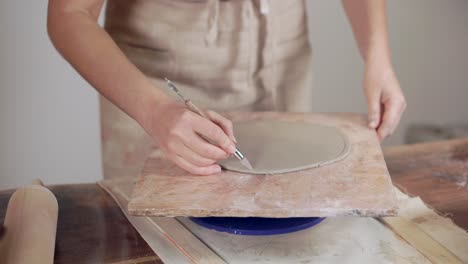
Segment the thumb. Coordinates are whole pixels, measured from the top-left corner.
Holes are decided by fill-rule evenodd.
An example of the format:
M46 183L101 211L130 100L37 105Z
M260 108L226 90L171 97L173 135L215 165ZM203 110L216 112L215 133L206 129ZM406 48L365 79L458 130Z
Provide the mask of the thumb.
M369 127L374 129L378 127L380 123L381 115L381 104L380 100L381 98L381 94L380 90L376 89L367 89L366 94L368 106L368 125Z

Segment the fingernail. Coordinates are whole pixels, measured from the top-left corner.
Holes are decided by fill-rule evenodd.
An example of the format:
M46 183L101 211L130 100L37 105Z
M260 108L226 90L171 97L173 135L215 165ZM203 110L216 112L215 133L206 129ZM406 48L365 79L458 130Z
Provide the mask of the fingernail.
M230 154L234 154L236 151L236 147L234 145L230 145L228 149L228 150Z
M371 121L369 124L369 127L374 128L376 127L376 122L375 121Z
M220 173L221 171L221 166L216 166L216 169L213 170L214 173Z

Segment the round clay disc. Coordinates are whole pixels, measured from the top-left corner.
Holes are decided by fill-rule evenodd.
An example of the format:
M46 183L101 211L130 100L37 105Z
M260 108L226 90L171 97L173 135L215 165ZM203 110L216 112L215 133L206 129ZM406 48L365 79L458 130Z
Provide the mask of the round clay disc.
M253 170L246 169L234 156L226 160L219 162L224 169L252 174L274 174L292 172L321 166L341 160L349 153L349 143L347 137L336 127L327 126L302 122L297 122L277 120L253 120L249 121L234 122L234 130L235 136L238 142L237 146L239 150L251 163Z

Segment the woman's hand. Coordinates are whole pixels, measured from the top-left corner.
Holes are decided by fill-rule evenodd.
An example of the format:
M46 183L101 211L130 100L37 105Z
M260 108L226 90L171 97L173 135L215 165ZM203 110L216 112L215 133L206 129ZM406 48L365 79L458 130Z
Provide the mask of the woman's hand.
M399 123L402 115L406 108L406 101L396 77L390 64L389 63L369 62L366 65L364 81L364 91L367 98L368 106L368 126L377 130L378 136L380 141L393 134Z
M207 111L206 114L209 120L198 115L190 111L182 104L174 102L170 102L157 106L152 115L148 132L168 158L181 168L193 174L202 175L208 175L220 172L222 168L215 163L219 160L226 159L235 152L235 139L233 133L232 122L214 111ZM213 144L204 139L209 139Z

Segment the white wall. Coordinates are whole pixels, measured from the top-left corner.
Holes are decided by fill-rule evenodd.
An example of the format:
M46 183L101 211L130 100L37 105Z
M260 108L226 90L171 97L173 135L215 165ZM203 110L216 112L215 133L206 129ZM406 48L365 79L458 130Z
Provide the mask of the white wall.
M388 12L390 43L394 67L408 101L408 108L396 133L385 144L401 144L405 129L409 124L424 122L438 124L468 123L468 0L451 0L447 1L433 0L388 0ZM314 96L312 100L315 111L366 111L365 100L362 91L363 66L349 26L341 5L341 1L318 1L309 1L311 38L314 49L315 77Z
M97 96L87 83L81 79L57 53L51 45L46 32L46 18L47 0L37 0L33 1L0 1L0 8L0 165L0 189L27 183L34 178L42 178L46 184L55 183L84 182L95 181L101 177L101 168Z
M17 186L38 177L50 184L76 182L92 182L101 178L101 167L97 95L58 55L49 42L45 28L47 0L30 1L0 1L0 189ZM468 98L468 40L468 1L462 0L441 1L437 0L390 0L389 5L389 24L395 69L407 96L409 107L399 130L389 142L400 144L404 129L409 123L426 122L445 124L459 122L468 122L466 102ZM352 35L339 1L313 0L309 4L311 33L315 54L315 82L313 102L315 111L366 111L365 102L361 89L362 65Z

